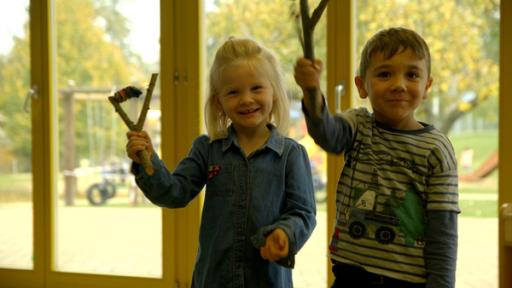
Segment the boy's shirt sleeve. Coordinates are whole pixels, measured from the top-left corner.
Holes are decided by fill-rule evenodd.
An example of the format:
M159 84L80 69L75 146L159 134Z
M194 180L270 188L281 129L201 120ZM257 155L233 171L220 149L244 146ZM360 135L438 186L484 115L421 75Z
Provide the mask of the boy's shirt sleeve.
M427 274L427 282L426 288L451 288L455 287L456 264L457 256L458 237L457 228L458 213L453 211L438 211L434 210L427 212L426 235L426 245L424 249L425 262Z
M275 229L279 227L287 234L289 243L289 251L288 256L276 262L288 268L294 268L295 255L303 246L312 233L316 225L316 205L314 195L314 189L308 155L304 147L296 142L287 158L286 177L286 181L285 186L287 198L284 210L278 221L268 226L261 227L251 239L253 246L259 249L265 245L266 236Z
M455 287L456 264L457 257L458 237L458 215L460 211L458 199L458 181L457 164L454 156L453 149L447 138L441 138L446 140L433 150L432 156L429 162L437 164L432 166L432 175L428 178L427 193L427 206L425 234L426 238L424 253L427 276L427 283L426 288L451 288Z
M357 121L356 113L357 110L353 109L338 115L333 116L329 113L324 97L322 102L324 103L320 118L319 120L313 120L310 116L302 100L302 107L306 122L308 132L314 140L316 144L323 148L325 151L338 154L346 151L350 145L354 136L354 131L356 131Z

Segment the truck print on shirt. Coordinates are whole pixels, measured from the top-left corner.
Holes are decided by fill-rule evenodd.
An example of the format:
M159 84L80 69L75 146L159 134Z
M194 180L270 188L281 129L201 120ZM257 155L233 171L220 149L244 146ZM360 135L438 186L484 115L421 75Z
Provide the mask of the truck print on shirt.
M396 196L396 192L392 191L390 195L384 194L379 194L374 187L368 187L368 189L355 189L354 194L355 203L346 212L344 221L347 226L350 237L354 239L359 239L364 238L373 239L382 244L389 244L397 241L403 243L408 246L424 246L424 210L421 199L416 192L410 191L405 192L405 197L402 199Z

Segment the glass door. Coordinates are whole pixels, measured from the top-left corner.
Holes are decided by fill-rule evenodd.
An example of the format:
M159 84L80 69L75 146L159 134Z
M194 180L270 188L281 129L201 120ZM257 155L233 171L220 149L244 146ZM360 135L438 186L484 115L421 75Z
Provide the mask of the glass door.
M163 287L189 285L197 245L191 244L197 229L198 209L163 210L150 204L135 187L124 150L127 129L106 98L129 84L145 91L152 73L161 73L160 78L171 75L185 49L199 45L182 41L175 45L175 38L191 35L190 31L178 33L175 14L196 21L198 11L192 6L186 9L169 1L106 0L66 1L54 0L0 3L0 78L0 86L4 92L0 98L0 222L0 287L133 287ZM157 81L144 128L151 134L155 146L165 161L172 165L178 149L185 150L182 144L172 142L183 132L162 124L161 118L167 118L165 123L176 123L187 116L196 119L198 115L182 109L180 103L175 104L175 83L167 81L162 85ZM137 120L144 94L141 100L132 99L121 104L130 119ZM161 114L161 103L173 108ZM198 68L187 74L192 81ZM199 90L196 86L188 85L189 92ZM166 97L160 97L161 87L165 88ZM166 62L165 69L160 69L160 62ZM197 130L185 129L196 136ZM197 52L189 57L197 60Z
M3 3L0 12L0 80L0 90L2 94L0 98L0 258L0 269L15 269L30 270L34 269L33 200L32 132L31 99L38 96L37 87L31 87L29 23L29 0Z
M137 121L148 86L151 74L160 72L160 1L150 1L54 0L56 89L53 98L57 108L56 151L57 159L55 175L57 184L51 200L54 210L53 221L53 270L61 272L67 272L162 278L162 210L148 202L135 185L133 176L129 172L131 163L125 152L126 136L128 129L107 98L120 89L129 86L137 87L143 92L141 97L125 101L120 105L132 121ZM160 85L157 81L144 128L151 135L154 146L159 152L160 142Z
M453 144L459 165L459 201L462 212L459 218L459 243L457 269L457 287L498 287L497 239L498 233L497 203L498 193L498 133L499 121L498 116L499 104L499 43L500 1L495 1L381 1L355 0L355 57L357 61L365 41L379 30L391 26L403 26L413 29L423 36L429 45L432 61L433 85L426 100L417 112L417 118L433 125L449 137ZM354 88L352 95L355 106L369 104L361 102Z

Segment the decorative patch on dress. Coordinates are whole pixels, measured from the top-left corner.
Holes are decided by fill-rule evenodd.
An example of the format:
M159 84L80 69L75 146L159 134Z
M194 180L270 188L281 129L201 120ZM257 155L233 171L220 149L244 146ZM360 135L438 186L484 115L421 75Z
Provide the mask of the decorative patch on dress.
M208 170L208 180L210 180L219 174L221 169L220 165L211 165Z

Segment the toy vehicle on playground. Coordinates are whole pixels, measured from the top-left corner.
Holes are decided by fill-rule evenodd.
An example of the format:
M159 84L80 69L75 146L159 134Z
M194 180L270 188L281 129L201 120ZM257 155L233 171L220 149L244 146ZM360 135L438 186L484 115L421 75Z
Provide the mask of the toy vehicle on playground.
M108 166L102 167L101 176L101 181L92 184L87 188L86 192L86 196L88 201L90 205L96 206L100 206L105 205L108 200L115 197L117 192L117 184L124 183L125 179L128 175L127 169L122 164L116 163L112 163Z

